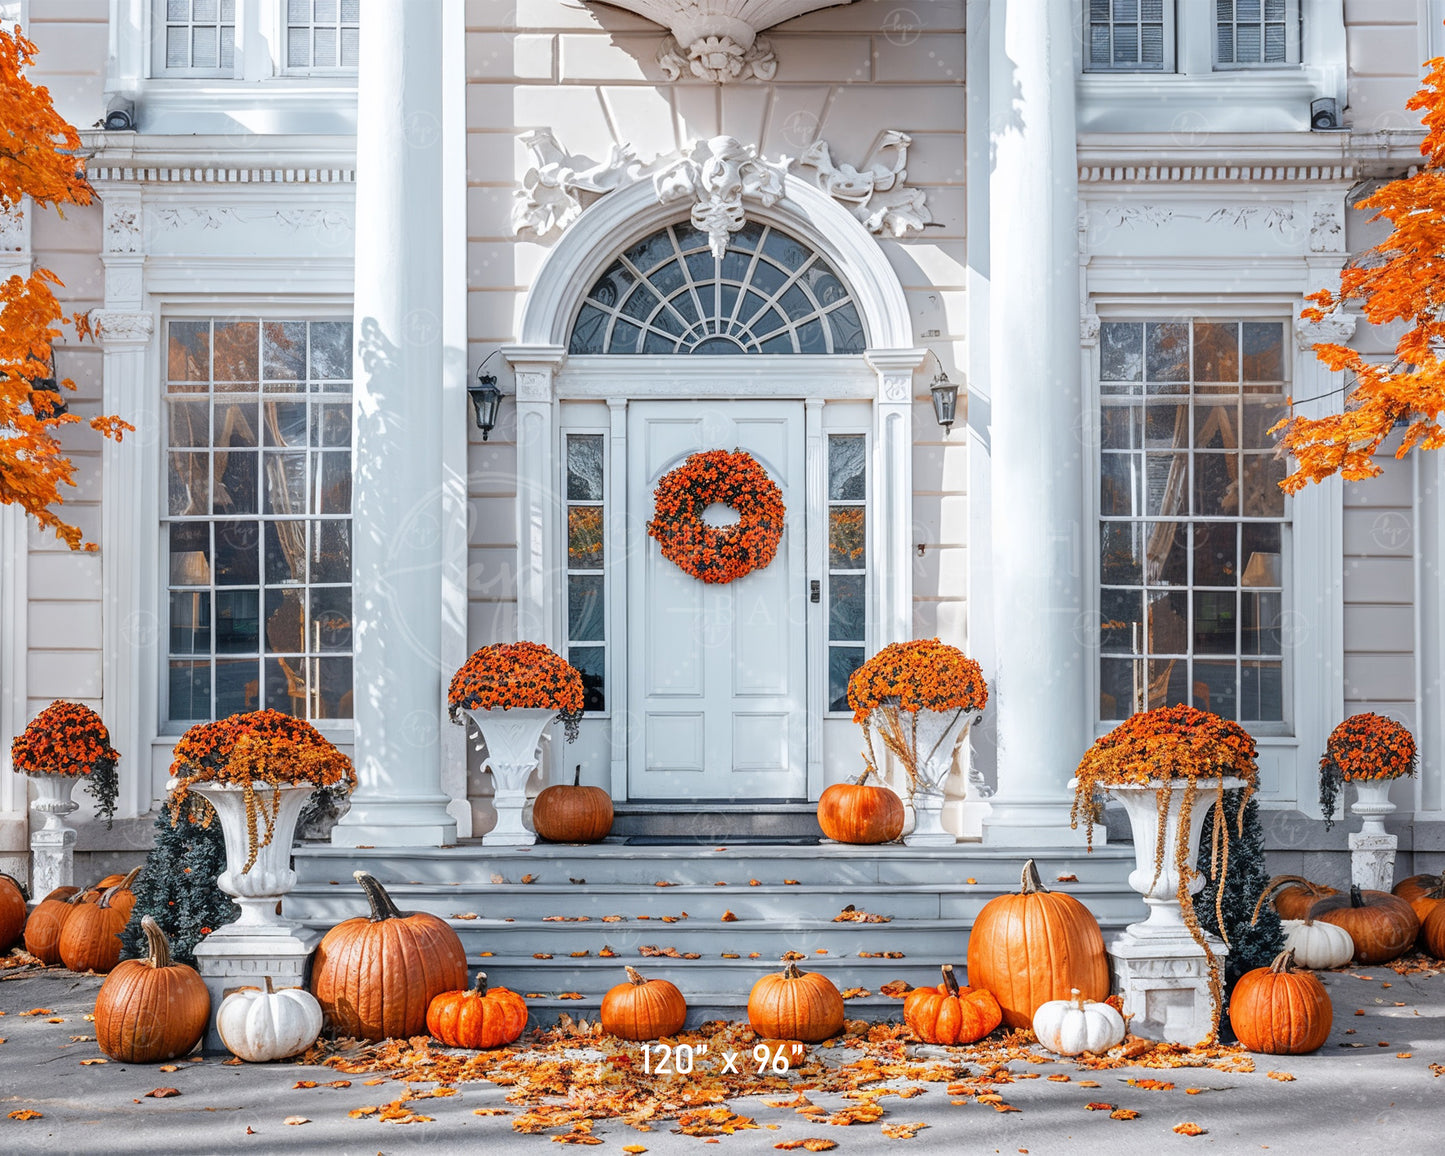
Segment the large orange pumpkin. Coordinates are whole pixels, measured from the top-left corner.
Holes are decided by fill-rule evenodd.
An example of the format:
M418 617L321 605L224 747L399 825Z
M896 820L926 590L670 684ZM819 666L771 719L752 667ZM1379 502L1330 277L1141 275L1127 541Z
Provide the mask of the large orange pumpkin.
M600 1016L604 1031L623 1039L637 1041L656 1039L681 1031L688 1011L681 991L669 981L661 979L646 980L634 967L626 966L628 981L614 986L603 997Z
M140 924L147 943L147 957L119 962L103 982L97 997L94 1011L97 1044L109 1057L128 1063L153 1063L188 1054L203 1037L209 1020L210 998L206 985L195 970L186 965L172 962L169 941L151 916L143 916Z
M311 987L336 1034L370 1039L405 1038L425 1032L429 1004L439 994L465 988L467 981L465 952L459 938L444 920L428 913L402 914L379 882L363 871L353 873L370 902L370 916L351 918L330 929L319 945L314 959Z
M529 1013L523 997L505 987L487 988L487 975L479 971L473 989L443 992L432 999L426 1012L426 1027L429 1034L448 1046L472 1049L490 1049L516 1041L526 1027Z
M1425 919L1419 936L1420 946L1429 954L1438 959L1445 959L1445 902L1436 906Z
M64 923L78 906L83 902L83 893L77 888L58 888L40 902L30 914L24 929L24 948L48 966L60 965L59 942ZM70 893L64 896L59 895L63 891Z
M556 842L581 843L599 841L610 832L613 820L612 801L607 791L600 787L580 785L580 764L576 765L573 784L556 784L542 790L533 803L533 825L538 836Z
M989 1034L1002 1023L1003 1013L996 998L988 990L959 986L951 964L943 964L942 969L943 982L935 988L916 988L908 994L904 1003L904 1020L923 1043L951 1045L972 1043Z
M866 781L874 772L870 766L857 779L831 785L823 791L818 803L817 818L825 836L838 842L854 844L878 844L894 841L901 835L904 824L904 809L900 797L886 785L868 786Z
M1311 907L1321 899L1340 894L1336 889L1315 883L1299 875L1279 875L1271 879L1260 896L1255 909L1256 914L1264 901L1272 897L1273 905L1282 919L1303 919L1309 916Z
M1364 964L1384 963L1402 956L1413 945L1420 930L1420 922L1410 904L1399 897L1386 892L1362 889L1357 885L1352 885L1348 894L1332 896L1319 900L1310 908L1310 917L1317 921L1333 923L1345 929L1355 943L1355 961Z
M1231 1025L1241 1045L1250 1051L1271 1054L1302 1054L1315 1051L1326 1041L1332 1024L1332 1005L1326 989L1311 971L1295 968L1293 950L1285 950L1269 966L1250 970L1239 979L1231 996L1229 1011Z
M1109 969L1100 926L1086 907L1070 895L1045 889L1032 858L1024 864L1020 893L996 897L985 905L975 920L968 942L967 963L970 985L994 993L1009 1028L1029 1028L1037 1008L1045 1002L1068 998L1076 987L1084 999L1102 1002L1109 994Z
M120 960L121 944L119 935L128 922L136 898L129 888L141 868L137 867L115 884L107 888L94 903L82 902L75 905L63 922L58 943L58 954L65 967L76 972L92 971L98 974L108 973Z
M25 896L18 882L9 875L0 874L0 952L7 952L21 939L26 922L26 903Z
M791 961L781 973L765 975L756 982L750 992L747 1008L749 1022L755 1032L765 1039L796 1040L806 1042L818 1042L836 1035L843 1028L844 1004L838 989L826 976L814 972L804 973Z
M1403 880L1392 889L1392 893L1410 903L1422 925L1433 910L1445 900L1445 874L1418 874Z

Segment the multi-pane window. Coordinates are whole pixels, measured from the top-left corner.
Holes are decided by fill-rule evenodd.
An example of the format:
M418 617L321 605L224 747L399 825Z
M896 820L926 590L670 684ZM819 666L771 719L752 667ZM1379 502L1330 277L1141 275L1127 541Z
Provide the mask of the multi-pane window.
M1285 498L1279 487L1286 465L1275 456L1266 432L1285 412L1285 326L1281 321L1107 321L1100 333L1100 718L1112 721L1155 706L1187 703L1242 722L1285 722L1282 634L1289 527Z
M1215 0L1215 62L1217 67L1230 68L1297 63L1299 58L1299 23L1298 0Z
M346 320L170 320L166 334L166 501L163 532L168 579L166 711L171 723L184 723L266 708L309 719L352 718L351 458L351 323Z
M164 67L167 72L230 73L235 65L236 0L164 0L163 20Z
M606 710L605 679L606 673L605 488L604 434L568 434L566 439L567 585L567 658L582 676L585 711Z
M751 221L731 235L721 262L710 251L708 235L685 222L669 226L629 247L594 283L579 311L568 346L572 354L820 354L862 353L868 344L859 312L850 292L829 263L806 244L771 226Z
M1163 71L1173 67L1174 49L1174 0L1085 0L1086 68L1091 71Z
M827 567L828 645L828 711L848 711L847 694L849 676L864 662L867 619L867 526L866 522L867 466L866 441L863 434L831 435L828 439Z
M358 60L360 0L286 0L286 68L294 70L348 70L357 68Z

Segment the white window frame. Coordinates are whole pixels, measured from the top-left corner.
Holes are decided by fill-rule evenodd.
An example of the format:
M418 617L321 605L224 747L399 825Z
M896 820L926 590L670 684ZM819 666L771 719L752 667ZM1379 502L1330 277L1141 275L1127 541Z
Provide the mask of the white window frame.
M614 492L616 472L613 468L613 450L610 426L599 422L587 406L570 406L563 409L563 416L558 425L556 455L556 492L560 513L556 520L559 539L555 545L556 555L562 562L559 572L562 584L557 596L556 651L569 661L570 640L568 586L572 571L568 563L568 507L572 504L567 489L568 439L577 436L596 436L602 439L603 499L597 505L603 512L603 636L600 648L604 657L604 710L583 712L583 721L611 720L614 714L615 700L617 633L625 614L620 598L625 597L625 583L619 583L617 558L626 545L616 534L626 499Z
M174 23L168 16L168 0L152 0L150 12L151 71L155 77L199 79L233 79L240 73L243 42L243 31L246 12L254 8L240 0L233 0L233 18L229 26L219 19L222 0L214 0L217 10L218 43L217 47L218 63L216 67L170 66L167 62L169 29ZM233 42L233 61L230 67L220 65L219 28L231 26ZM187 19L185 27L209 27L209 25L196 25ZM187 4L193 4L195 0L187 0Z
M288 13L288 0L274 0L273 12L277 24L271 41L275 48L275 69L277 74L287 76L356 77L358 68L340 65L329 67L308 66L304 67L292 66L289 61L289 31L291 24ZM337 30L347 26L338 19ZM307 0L313 7L314 15L314 0ZM339 6L342 0L336 0Z
M821 636L819 640L823 654L821 697L825 719L852 719L853 712L846 707L838 711L831 708L831 655L835 645L831 637L832 586L834 570L831 564L830 516L833 505L860 506L864 509L864 550L863 565L859 570L864 580L864 638L859 642L841 639L838 646L862 646L865 662L877 651L874 583L877 569L874 558L875 529L874 524L876 505L874 498L876 463L874 459L872 431L865 427L825 423L821 431L823 447L821 510L819 533L821 540ZM833 500L830 495L830 460L833 438L857 437L862 439L865 467L863 500Z
M1300 64L1302 34L1300 0L1284 0L1286 45L1285 60L1250 62L1220 61L1218 57L1218 23L1217 10L1211 21L1211 52L1213 56L1213 68L1217 71L1250 71L1295 68ZM1238 0L1234 0L1236 16L1232 23L1238 28L1237 8ZM1261 11L1261 31L1266 22ZM1266 0L1259 0L1262 6Z
M1087 73L1142 73L1152 75L1168 74L1175 71L1177 33L1176 26L1176 0L1161 0L1163 12L1163 59L1158 65L1140 62L1133 64L1100 64L1092 62L1092 27L1095 22L1090 17L1090 0L1083 0L1082 10L1083 62L1083 71ZM1111 6L1110 27L1112 32L1114 24L1112 13L1112 0L1108 0ZM1146 23L1141 19L1138 24Z

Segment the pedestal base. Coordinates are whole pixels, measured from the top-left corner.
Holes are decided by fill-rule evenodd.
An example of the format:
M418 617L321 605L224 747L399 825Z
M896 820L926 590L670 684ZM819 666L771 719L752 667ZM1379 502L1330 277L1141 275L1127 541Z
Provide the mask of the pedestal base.
M1379 834L1351 833L1347 838L1351 854L1351 881L1362 888L1389 892L1394 882L1394 868L1398 839L1394 834Z
M40 899L56 888L74 885L73 850L77 837L75 830L63 827L57 828L44 827L32 833L30 839L32 862L31 879L33 895Z
M1208 1037L1212 1024L1208 958L1190 936L1138 938L1126 931L1108 945L1115 990L1123 996L1123 1012L1133 1033L1145 1038L1193 1046ZM1228 947L1212 936L1208 940L1222 970Z
M310 956L322 937L314 930L278 928L274 933L223 935L224 928L202 940L196 947L197 969L210 992L211 1002L210 1020L203 1046L207 1050L226 1051L225 1046L216 1030L216 1018L225 995L244 986L264 987L264 978L269 975L276 988L305 987L308 981Z
M493 799L497 821L493 828L482 836L483 846L533 846L536 842L536 834L526 827L523 821L523 814L526 802L525 790L498 789Z

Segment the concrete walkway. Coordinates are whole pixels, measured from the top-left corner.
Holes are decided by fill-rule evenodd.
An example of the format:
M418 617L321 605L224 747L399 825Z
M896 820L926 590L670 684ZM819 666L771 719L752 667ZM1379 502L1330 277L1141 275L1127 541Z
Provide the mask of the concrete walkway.
M1399 975L1386 967L1322 974L1336 1011L1326 1047L1310 1057L1256 1057L1256 1072L1243 1074L1205 1068L1081 1071L1071 1062L1009 1064L1014 1074L1037 1074L996 1089L1017 1111L998 1111L939 1082L895 1081L886 1086L924 1088L913 1098L884 1098L882 1120L843 1127L805 1118L790 1107L768 1107L762 1097L733 1100L728 1105L760 1126L716 1138L727 1152L770 1153L782 1142L817 1136L837 1142L837 1152L930 1151L1045 1154L1190 1152L1335 1153L1361 1143L1387 1146L1393 1156L1423 1156L1444 1151L1445 1078L1430 1067L1445 1064L1445 974ZM511 1126L523 1110L506 1102L508 1089L484 1082L458 1084L455 1096L412 1101L411 1109L435 1118L425 1123L383 1123L373 1114L353 1119L350 1110L394 1100L409 1090L400 1082L294 1064L229 1065L217 1054L178 1063L176 1071L101 1061L88 1020L101 979L52 971L4 974L0 993L0 1152L147 1153L267 1152L552 1151L550 1134L517 1134ZM653 1153L695 1152L705 1137L674 1134L675 1120L659 1120L645 1133L614 1120L601 1120L591 1135L614 1153L636 1144ZM912 1140L886 1138L883 1128L916 1121L929 1125ZM829 1113L859 1101L816 1090L808 1095ZM951 1060L967 1068L960 1081L986 1074L988 1067L960 1051ZM1102 1102L1139 1113L1125 1121L1084 1105ZM1130 1078L1172 1082L1172 1090L1130 1085ZM1191 1138L1172 1128L1187 1120L1206 1130ZM922 1060L947 1056L939 1049L910 1048ZM179 1093L155 1099L146 1093L170 1087ZM508 1115L475 1115L477 1108L505 1109ZM828 1052L829 1063L846 1058L847 1048ZM28 1109L41 1115L26 1120L10 1117ZM1269 1071L1294 1076L1291 1082L1269 1077Z

